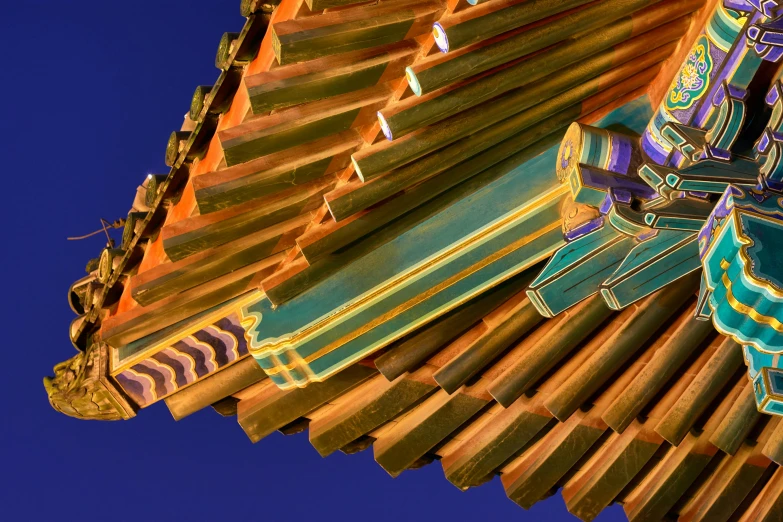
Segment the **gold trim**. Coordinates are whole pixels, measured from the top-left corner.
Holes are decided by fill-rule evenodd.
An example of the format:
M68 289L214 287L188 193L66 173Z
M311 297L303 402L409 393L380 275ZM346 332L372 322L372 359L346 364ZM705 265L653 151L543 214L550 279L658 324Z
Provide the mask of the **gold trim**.
M726 289L726 299L732 309L739 313L747 316L754 320L755 322L768 325L778 332L783 334L783 324L777 318L761 314L751 307L740 302L732 293L732 282L725 271L722 275L722 281Z
M371 291L334 313L315 322L296 333L274 340L262 343L258 346L249 346L250 353L255 357L262 356L268 352L276 351L280 353L289 350L290 346L299 344L307 338L337 322L390 291L392 289L410 280L434 266L475 244L523 216L540 209L564 196L569 190L568 185L557 185L534 200L472 235L426 262L414 267L407 272ZM555 225L560 226L559 217Z
M471 266L434 286L427 291L398 306L359 328L304 358L303 362L307 364L331 352L381 324L390 320L436 294L516 250L530 243L552 231L560 228L560 221L558 220L549 225L510 244ZM266 369L266 373L271 376L283 371L291 371L301 364L297 361L288 365ZM296 353L294 349L287 353ZM300 369L309 375L310 372Z
M770 282L761 280L750 272L750 267L752 262L746 249L754 244L753 240L740 234L739 222L741 224L741 215L749 216L761 220L769 222L780 227L780 222L776 222L763 215L759 215L754 213L744 212L739 209L732 209L737 215L735 222L735 228L737 231L737 238L742 244L739 249L739 253L743 263L743 272L750 282L755 286L757 286L767 291L774 297L779 299L783 299L783 291L774 287Z
M110 366L110 375L114 376L137 363L147 359L156 353L187 337L220 319L225 317L235 312L239 313L242 307L252 302L256 302L265 295L263 292L256 290L248 293L248 295L237 300L229 305L221 306L213 313L208 315L203 319L166 337L162 340L123 361L119 366L118 353L119 348L109 347L112 354ZM240 322L244 319L240 313ZM248 341L248 349L251 347Z

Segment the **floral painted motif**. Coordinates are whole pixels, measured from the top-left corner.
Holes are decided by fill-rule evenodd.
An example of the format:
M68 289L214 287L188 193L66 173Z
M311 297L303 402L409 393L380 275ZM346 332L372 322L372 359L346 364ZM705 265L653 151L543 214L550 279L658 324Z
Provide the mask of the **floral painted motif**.
M686 61L672 85L665 102L666 108L672 110L678 109L682 110L691 107L706 91L709 85L709 75L712 69L712 59L709 53L710 43L706 36L702 35L696 42Z
M573 156L574 148L573 144L571 140L568 140L561 146L559 162L558 177L560 182L565 182L565 176L563 175L570 167L572 162Z

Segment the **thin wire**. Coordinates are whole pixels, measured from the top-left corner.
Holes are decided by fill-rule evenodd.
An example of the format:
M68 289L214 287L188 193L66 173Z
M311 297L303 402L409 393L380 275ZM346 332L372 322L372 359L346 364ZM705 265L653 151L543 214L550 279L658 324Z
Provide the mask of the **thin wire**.
M106 235L108 242L112 244L114 243L108 232L108 228L113 228L115 229L120 228L125 225L125 220L123 219L116 220L115 222L111 223L100 217L101 228L85 235L73 237L67 237L67 240L80 240L85 239L104 232Z

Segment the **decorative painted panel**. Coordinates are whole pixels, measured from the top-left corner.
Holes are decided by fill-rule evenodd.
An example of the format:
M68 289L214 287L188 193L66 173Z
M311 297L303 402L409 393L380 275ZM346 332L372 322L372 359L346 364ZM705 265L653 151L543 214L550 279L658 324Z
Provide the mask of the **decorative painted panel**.
M145 407L166 397L237 362L248 355L248 339L246 330L241 321L238 309L250 299L256 299L259 293L253 292L248 296L232 300L205 315L200 315L177 328L163 333L160 338L148 339L143 348L125 349L125 359L116 356L110 374L128 396L140 407Z
M343 269L307 292L274 309L266 298L247 305L242 310L243 317L254 324L249 328L251 353L279 387L288 388L320 381L547 257L564 244L561 228L561 209L569 186L558 184L551 168L557 158L557 148L552 148L449 207ZM648 98L642 97L612 112L599 125L623 124L641 131L649 119L651 111ZM622 162L610 154L607 166L616 168Z
M566 245L555 255L532 285L528 293L540 312L551 317L599 291L610 308L620 309L678 279L704 267L695 317L712 321L716 328L744 346L759 410L783 415L783 367L777 359L783 351L783 266L777 261L783 236L783 104L779 79L766 91L759 91L759 81L751 84L762 61L777 62L783 55L783 12L776 2L728 1L718 5L684 61L660 107L637 142L632 141L623 148L638 149L639 161L623 169L612 168L612 154L628 141L616 133L574 124L562 143L557 165L559 181L568 184L575 202L593 207L602 216L565 233ZM748 125L747 110L763 101L772 109L769 122L759 137L757 125Z

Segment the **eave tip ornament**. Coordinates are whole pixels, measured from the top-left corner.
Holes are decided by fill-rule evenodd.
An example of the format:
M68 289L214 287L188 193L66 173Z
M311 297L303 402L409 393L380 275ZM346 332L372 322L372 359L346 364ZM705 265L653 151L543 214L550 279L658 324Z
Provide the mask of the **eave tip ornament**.
M610 308L619 310L675 281L694 281L701 270L696 318L712 321L717 330L741 344L759 411L783 416L783 263L778 256L783 252L783 89L780 66L771 84L763 84L770 67L754 81L763 63L779 63L783 53L783 9L778 1L722 1L699 36L642 136L629 136L614 129L599 129L574 122L561 142L556 168L558 180L570 187L571 199L562 211L565 246L558 250L529 288L528 296L542 314L551 317L598 293ZM769 119L762 130L754 119L766 103Z
M93 344L85 351L55 366L53 377L45 377L43 381L50 403L54 409L66 415L79 419L102 420L115 420L128 419L135 416L135 409L108 376L108 347L101 344Z

